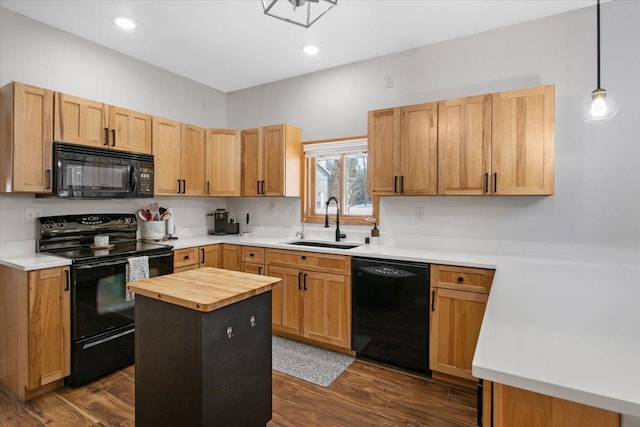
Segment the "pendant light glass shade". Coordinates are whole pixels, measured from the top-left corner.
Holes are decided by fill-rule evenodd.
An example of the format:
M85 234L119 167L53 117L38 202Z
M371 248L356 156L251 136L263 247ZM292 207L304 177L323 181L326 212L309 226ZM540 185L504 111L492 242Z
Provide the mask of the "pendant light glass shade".
M616 95L603 89L600 85L600 0L597 0L597 88L584 98L581 106L580 113L581 117L585 122L590 123L609 121L617 114L619 107L618 99Z
M619 108L618 99L616 95L601 88L597 88L590 94L585 97L582 103L580 113L583 120L588 123L602 122L611 120L617 113Z

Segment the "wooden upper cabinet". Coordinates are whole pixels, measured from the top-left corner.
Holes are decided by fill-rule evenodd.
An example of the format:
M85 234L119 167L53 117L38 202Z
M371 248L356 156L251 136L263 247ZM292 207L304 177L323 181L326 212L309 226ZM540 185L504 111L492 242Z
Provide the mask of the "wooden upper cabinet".
M262 128L255 128L242 131L242 155L243 163L242 167L243 173L242 196L259 196L262 173L262 148L261 144L262 136Z
M205 195L205 168L205 129L198 127L181 123L181 151L180 158L181 166L182 194L190 196L201 196Z
M491 171L491 95L481 95L438 102L438 195L477 195L490 194L489 180Z
M384 110L370 111L368 118L368 153L370 164L368 181L370 195L432 195L437 193L437 122L438 118L437 103L425 103Z
M399 190L402 194L411 195L436 195L437 189L437 103L427 103L400 108L400 158L401 162Z
M238 196L242 195L242 141L240 135L240 131L224 129L207 129L206 134L206 156L205 167L206 195L213 196Z
M179 122L164 119L157 117L153 117L152 122L154 166L154 194L159 195L176 195L182 187L178 182L181 177L180 163L181 145L180 137L181 131Z
M262 195L281 196L285 194L285 160L286 138L284 125L266 126L263 131L263 148L262 167L264 184L262 191Z
M499 195L550 195L554 193L554 155L555 89L553 85L497 93L492 95L492 133L491 164L493 173L492 180L493 193Z
M385 109L387 110L370 111L368 114L368 161L370 165L368 169L368 176L369 194L376 195L397 194L397 177L399 173L399 129L398 120L399 118L394 109Z
M66 142L102 148L107 148L109 141L108 116L109 106L102 103L57 92L55 93L54 114L54 137L56 141Z
M110 106L109 111L110 141L109 145L112 149L152 154L152 116L126 109Z
M54 92L50 90L15 82L6 85L0 89L0 178L2 182L0 192L51 193L52 156Z
M242 132L243 144L243 168L244 180L242 196L289 196L296 197L300 196L301 186L302 148L301 138L302 134L299 128L286 124L282 124L247 130Z

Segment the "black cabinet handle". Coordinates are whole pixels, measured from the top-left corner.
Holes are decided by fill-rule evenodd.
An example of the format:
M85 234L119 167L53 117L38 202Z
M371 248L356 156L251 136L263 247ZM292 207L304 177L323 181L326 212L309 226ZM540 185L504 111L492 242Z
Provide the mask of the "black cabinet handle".
M460 276L457 278L458 282L462 283L464 280L465 279L461 276Z
M394 177L394 193L397 193L397 178L399 177L395 176Z
M111 130L112 134L112 147L115 147L116 145L116 130L114 129Z
M177 181L177 194L180 194L181 192L181 184L179 178Z
M260 182L258 179L257 184L257 188L256 193L259 194L260 194Z
M109 129L105 127L104 129L105 133L105 138L104 145L107 146L108 146L109 142L109 137L108 133Z
M306 256L302 255L301 258L302 260L306 260Z
M401 176L400 179L400 193L404 193L404 176Z
M307 276L306 272L303 276L303 290L306 291L307 289Z
M210 194L210 181L207 181L207 189L206 193L209 194Z
M497 193L497 172L493 174L493 179L494 193Z
M261 275L262 273L262 268L264 267L260 266L258 268L258 274Z
M301 282L301 277L303 273L301 272L299 272L298 275L298 289L302 289Z
M249 253L249 257L254 257L254 253Z
M485 183L484 190L485 193L488 193L489 189L488 190L489 173L485 173L484 175L484 179Z
M435 290L432 290L431 299L431 311L435 311Z
M182 179L182 193L185 194L186 192L186 180L184 179Z
M201 264L204 264L205 262L205 252L204 248L199 249L201 250Z
M52 181L52 169L46 169L47 181L46 189L51 189Z
M265 182L263 179L261 182L261 194L265 195Z
M67 268L65 271L65 291L69 291L70 287L70 272Z

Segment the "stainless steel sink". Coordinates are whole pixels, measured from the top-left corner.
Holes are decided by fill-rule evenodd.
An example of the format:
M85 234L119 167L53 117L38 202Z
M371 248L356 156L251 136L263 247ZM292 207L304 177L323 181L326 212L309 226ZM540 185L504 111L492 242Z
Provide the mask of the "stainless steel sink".
M298 246L320 247L324 248L341 249L349 249L356 248L362 245L356 244L350 244L335 242L317 241L299 240L289 242L285 242L288 244Z

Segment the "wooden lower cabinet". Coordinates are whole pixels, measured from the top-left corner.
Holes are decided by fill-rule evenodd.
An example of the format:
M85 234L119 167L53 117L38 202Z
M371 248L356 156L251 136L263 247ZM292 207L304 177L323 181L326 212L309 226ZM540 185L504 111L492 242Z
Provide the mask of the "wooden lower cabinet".
M229 244L222 244L221 255L221 268L229 270L242 271L242 246Z
M208 267L221 268L221 245L217 244L211 245L179 249L174 251L174 273L191 270L203 267Z
M260 275L266 275L266 269L264 263L264 256L265 252L264 248L259 247L247 246L242 246L242 271L245 272Z
M524 427L619 427L621 423L621 415L617 413L517 388L497 383L484 381L483 390L483 427L509 427L513 426Z
M477 269L453 266L437 265L431 265L431 305L430 328L430 357L429 364L432 371L476 382L471 372L473 358L488 297L493 275L493 270Z
M299 337L309 341L347 350L351 350L351 276L314 270L314 266L332 265L338 272L341 264L342 271L350 271L350 257L293 251L267 250L266 255L268 275L281 278L282 282L274 288L272 295L273 332L294 338ZM301 265L295 269L296 257ZM322 266L317 270L325 270Z
M63 385L63 379L70 374L70 300L69 267L58 267L27 272L10 268L6 266L0 266L0 381L20 399L27 400Z

